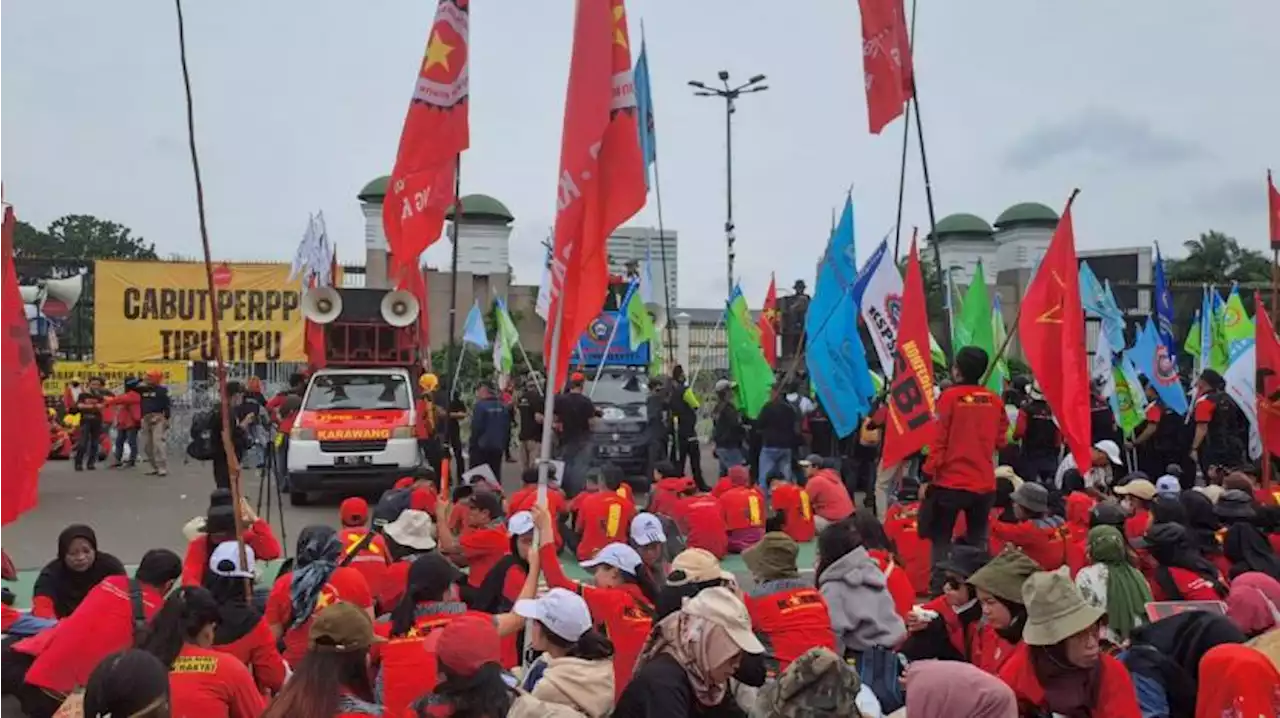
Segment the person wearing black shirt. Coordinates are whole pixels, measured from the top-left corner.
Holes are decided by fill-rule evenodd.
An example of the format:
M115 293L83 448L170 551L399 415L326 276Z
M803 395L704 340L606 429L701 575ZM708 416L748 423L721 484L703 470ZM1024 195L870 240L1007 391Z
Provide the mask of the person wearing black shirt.
M524 388L519 394L516 403L519 426L518 434L521 465L523 470L535 469L540 455L542 432L542 414L545 403L545 398L538 389L538 384L535 378L529 377Z
M454 464L457 468L459 475L467 470L463 449L460 421L468 417L466 405L459 396L448 387L442 386L438 391L436 397L437 405L446 405L440 398L447 397L448 417L446 428L446 439L452 451Z
M496 395L494 389L489 383L481 383L477 390L477 398L471 418L471 463L473 467L485 464L489 466L495 476L500 482L504 447L506 446L510 429L510 416L507 409Z
M733 389L735 383L721 378L715 385L717 403L713 425L713 441L715 445L714 451L719 464L719 474L725 477L730 467L746 464L744 447L746 439L746 431L743 425L741 414L734 402Z
M758 475L767 498L768 489L765 477L771 476L776 472L782 474L789 481L793 481L792 464L792 454L798 438L796 429L798 422L796 411L785 399L781 392L775 392L773 397L762 409L754 424L761 434L761 446Z
M555 403L555 414L560 426L560 458L566 465L560 486L568 498L572 498L583 489L585 476L590 464L590 443L591 425L597 414L594 403L584 392L585 378L581 373L576 372L571 375L569 391L557 397Z
M168 389L163 383L163 373L157 370L152 370L147 373L145 380L139 387L138 391L141 397L142 423L141 427L142 451L151 467L147 475L167 476L167 435L171 409L171 404Z
M670 394L671 413L675 423L676 437L676 464L683 472L686 461L691 467L691 473L699 490L705 492L710 490L703 477L701 465L701 451L696 431L697 415L697 400L693 397L686 382L683 367L676 364L672 374L673 385Z
M107 399L113 395L103 388L103 380L99 377L91 377L88 383L88 388L81 393L76 401L76 409L80 417L79 433L74 458L74 469L79 472L84 469L94 470L99 451L101 438L104 427L103 412Z
M240 382L232 381L227 383L227 393L232 419L230 426L232 433L232 444L238 462L249 446L248 428L259 418L256 410L246 412L242 410L244 394L244 387ZM212 461L215 483L218 488L229 488L229 462L223 446L221 405L220 403L212 409L211 424Z

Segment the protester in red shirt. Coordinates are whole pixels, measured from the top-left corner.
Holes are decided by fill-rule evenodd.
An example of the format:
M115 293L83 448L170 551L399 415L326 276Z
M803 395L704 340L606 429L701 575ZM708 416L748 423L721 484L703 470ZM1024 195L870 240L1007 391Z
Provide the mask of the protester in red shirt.
M775 531L766 534L757 544L743 552L743 559L754 580L754 586L743 598L750 616L752 628L766 648L766 666L770 676L775 677L785 671L789 664L810 649L819 647L836 652L836 640L825 598L810 582L800 578L797 563L799 545L786 533Z
M662 477L656 481L651 492L648 508L648 512L664 516L673 517L677 505L683 496L692 495L697 485L691 477L679 476ZM666 463L675 471L674 467L667 462L659 462Z
M864 547L885 576L887 590L892 596L896 613L905 620L913 607L917 593L893 542L889 539L883 526L872 511L863 509L856 512L853 518L853 525L861 535Z
M515 492L508 498L506 508L508 515L513 515L519 512L530 510L537 501L539 477L539 470L535 468L525 470L522 474L523 487ZM559 519L568 513L568 501L561 489L553 486L547 486L547 506L556 520L553 525L556 535L558 549L564 547L564 537L560 534Z
M956 517L963 513L966 524L966 543L972 546L987 546L988 522L996 488L993 458L1007 442L1008 417L1000 397L980 384L990 361L987 352L977 347L967 346L957 350L951 371L954 385L944 390L937 403L937 430L922 472L929 477L928 488L921 491L927 514L933 516L926 533L932 542L933 564L940 564L949 555ZM929 592L935 596L941 593L942 571L934 570Z
M479 589L493 567L510 552L510 540L504 523L500 500L497 495L486 491L476 491L459 508L465 508L466 528L460 537L455 538L450 526L451 506L441 503L438 507L437 518L439 551L455 563L468 568L468 588Z
M929 539L921 536L918 528L920 503L918 499L919 483L914 477L904 476L893 496L893 500L886 511L883 525L885 534L896 548L896 554L900 559L913 588L919 591L929 586L932 563Z
M652 626L653 608L658 595L658 587L637 552L625 543L611 543L587 561L582 562L582 566L593 573L595 586L580 584L567 578L558 560L549 530L550 515L539 507L534 507L533 515L543 541L540 548L541 570L549 588L563 588L579 593L588 604L594 622L614 644L614 671L616 692L619 696L627 684Z
M452 718L463 715L487 718L508 715L518 695L508 684L499 663L500 635L492 620L479 616L461 616L433 634L426 642L426 652L435 656L440 679L436 690L416 700L405 714L405 718Z
M713 488L710 493L717 498L721 498L728 491L736 487L746 485L750 483L750 471L747 466L742 465L728 467L725 477L721 477Z
M1016 547L1036 562L1046 571L1055 570L1066 563L1068 550L1067 545L1070 533L1062 517L1049 514L1047 489L1041 484L1033 482L1025 482L1013 493L1014 511L1018 521L1011 523L999 520L992 523L991 530L996 537Z
M1039 565L1024 554L1014 549L1009 549L994 558L968 578L968 584L974 588L984 619L971 654L973 664L989 673L998 674L1022 640L1027 617L1021 588L1029 576L1041 570Z
M117 396L109 397L105 403L115 411L116 438L115 443L115 452L110 467L134 466L138 458L137 434L142 422L141 396L137 390L138 381L135 377L125 381L125 390ZM127 443L130 449L130 459L126 462L123 457L123 450Z
M1066 501L1066 525L1068 530L1067 545L1067 564L1073 578L1088 562L1087 552L1088 534L1090 527L1090 513L1097 502L1090 496L1082 491L1075 491L1068 495Z
M751 485L749 472L745 466L730 467L728 478L732 483L732 487L719 495L718 499L720 503L727 531L727 548L729 553L740 553L760 540L764 534L766 502L763 493L756 487Z
M577 514L575 529L579 537L576 554L580 561L589 559L606 545L616 542L625 542L630 523L636 512L634 504L615 493L620 485L620 478L605 474L606 490L588 494L582 500Z
M360 572L375 597L382 595L391 559L387 545L382 536L368 528L370 515L368 503L361 497L349 497L341 503L339 512L342 528L338 535L344 549L338 563L355 569Z
M807 478L803 486L810 499L813 512L815 516L815 528L819 531L829 525L843 520L853 515L855 508L847 489L835 470L826 466L826 462L821 456L814 454L799 463Z
M61 620L56 626L14 645L14 652L35 657L25 675L25 687L18 693L24 712L30 716L49 716L55 712L65 696L78 686L84 686L96 664L108 655L134 644L138 627L134 618L150 619L161 607L164 597L181 575L181 560L173 552L163 549L152 549L145 554L132 580L124 576L108 576L93 588L71 615ZM142 617L135 616L133 592L139 595ZM19 667L6 665L6 673Z
M247 668L235 657L212 648L215 630L220 618L219 606L209 591L201 587L184 587L170 596L152 622L140 647L156 656L170 671L170 711L177 716L197 716L212 718L257 718L266 704Z
M262 718L365 718L383 715L382 706L376 703L375 693L369 670L369 650L375 639L372 622L365 610L342 599L318 611L308 626L307 649L281 693L271 702L262 714Z
M58 619L69 617L95 586L106 577L125 574L125 567L114 555L98 550L96 535L92 528L83 524L73 524L66 527L59 535L57 543L57 557L42 568L34 584L31 614L37 618Z
M383 534L394 562L388 568L382 594L379 598L380 606L392 607L398 604L404 592L409 573L414 562L428 553L434 553L437 545L435 538L435 523L425 511L410 509L401 512L399 518L383 526Z
M207 572L210 553L221 542L235 540L235 523L234 508L227 504L209 507L202 536L197 536L189 542L184 559L182 585L203 585ZM242 497L240 509L242 522L245 526L243 537L245 544L253 548L256 556L262 560L274 560L281 557L282 549L268 522L257 516Z
M770 500L772 511L781 516L781 530L789 535L794 540L801 543L812 541L816 533L813 510L810 496L805 490L786 480L785 476L776 473L769 477Z
M1160 523L1152 526L1136 545L1148 550L1156 565L1149 579L1153 598L1157 601L1215 601L1225 599L1228 593L1229 585L1218 569L1195 548L1185 528L1179 524L1169 523Z
M1156 497L1155 485L1145 478L1130 476L1127 480L1114 488L1114 494L1122 497L1121 504L1130 515L1126 520L1124 531L1126 538L1131 540L1141 538L1149 528L1152 522L1150 510L1151 503Z
M676 508L675 518L678 526L685 537L687 548L704 548L721 560L728 552L728 532L720 502L709 494L696 494L683 498Z
M273 635L278 640L283 637L285 647L284 658L290 666L297 666L306 653L308 632L317 612L340 601L350 603L364 610L372 621L373 599L368 584L360 573L353 568L337 566L343 548L334 530L326 526L308 526L300 532L292 571L277 578L267 599L266 618Z
M904 620L909 634L900 651L911 661L933 659L974 662L983 611L974 588L967 583L971 576L990 561L990 555L983 549L956 544L942 568L945 576L943 594L924 604L919 611L912 609Z

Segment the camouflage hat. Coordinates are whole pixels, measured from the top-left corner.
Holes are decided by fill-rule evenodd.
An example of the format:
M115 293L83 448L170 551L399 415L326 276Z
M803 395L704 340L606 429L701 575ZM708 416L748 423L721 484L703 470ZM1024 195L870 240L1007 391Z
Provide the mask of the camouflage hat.
M813 648L794 660L779 677L760 691L757 703L757 713L765 718L816 718L820 716L843 716L858 715L855 701L861 685L857 671L826 648Z

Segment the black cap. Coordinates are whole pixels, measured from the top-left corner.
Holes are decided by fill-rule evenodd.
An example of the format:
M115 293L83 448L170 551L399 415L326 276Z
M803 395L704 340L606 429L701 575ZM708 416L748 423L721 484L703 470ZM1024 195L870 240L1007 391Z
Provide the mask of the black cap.
M421 594L432 597L437 597L441 595L451 586L463 578L464 574L455 565L442 555L435 551L420 554L413 562L408 575L407 584L411 587L419 589Z
M1102 525L1107 525L1123 529L1124 523L1128 517L1126 513L1119 505L1109 502L1100 502L1090 511L1090 528Z
M501 500L498 495L490 491L482 490L475 490L468 501L473 508L486 511L494 518L500 518L504 515Z
M211 506L207 513L204 531L207 534L233 534L235 530L235 508L229 505Z
M988 563L991 558L988 552L983 549L962 544L953 545L947 558L937 565L944 572L956 574L966 579Z
M218 488L210 493L209 502L209 507L222 506L228 506L232 505L232 495L230 489L222 488Z
M1161 523L1150 526L1145 535L1131 541L1132 545L1137 548L1148 548L1154 546L1173 546L1187 540L1186 528L1181 525L1174 523Z
M1214 513L1221 518L1236 519L1251 519L1257 514L1253 504L1253 497L1248 493L1239 489L1228 489L1221 494L1214 508Z

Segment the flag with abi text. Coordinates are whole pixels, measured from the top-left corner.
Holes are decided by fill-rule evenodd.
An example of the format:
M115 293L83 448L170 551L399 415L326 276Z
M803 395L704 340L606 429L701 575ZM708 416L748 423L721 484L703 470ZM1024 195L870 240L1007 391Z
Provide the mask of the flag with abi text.
M881 465L887 467L897 464L931 443L936 432L934 382L930 348L926 298L916 243L913 238L908 261L902 300L902 311L894 354L894 364L887 397L887 417L884 432Z
M884 127L903 113L906 103L913 95L913 67L903 0L859 0L862 24L864 80L868 111L869 127L872 134L879 134Z
M3 308L3 334L0 353L0 371L5 409L5 438L3 454L3 472L0 477L0 524L8 524L37 505L39 471L44 464L50 449L50 437L40 376L30 336L30 330L14 264L13 232L16 222L12 207L4 206L2 237L3 269L0 304Z

